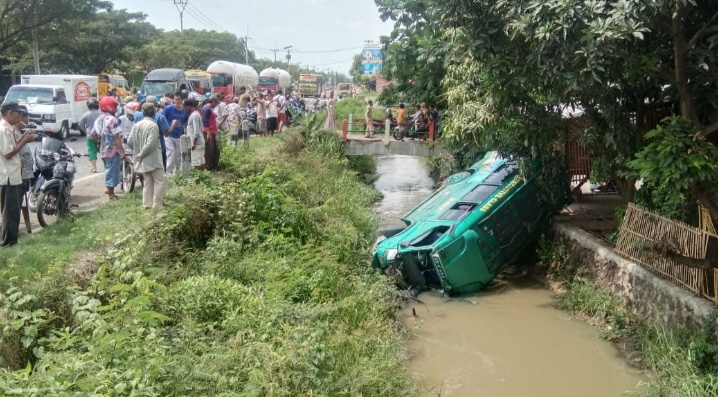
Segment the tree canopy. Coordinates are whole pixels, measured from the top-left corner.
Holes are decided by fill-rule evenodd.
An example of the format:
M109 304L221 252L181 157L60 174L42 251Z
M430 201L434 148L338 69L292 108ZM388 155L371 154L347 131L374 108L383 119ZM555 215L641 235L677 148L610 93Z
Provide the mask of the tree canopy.
M551 0L375 0L381 13L396 22L391 36L385 40L389 76L393 73L400 83L393 86L406 96L428 84L430 76L439 75L442 82L440 96L446 99L445 141L457 151L479 147L495 149L518 155L534 156L549 152L566 139L577 140L589 149L594 160L594 180L617 179L622 182L624 196L632 198L635 178L643 177L646 182L669 190L674 199L684 199L706 189L706 182L718 180L715 167L701 167L701 177L685 179L694 183L666 186L652 170L663 166L676 176L691 168L685 162L698 162L705 151L716 150L713 145L690 148L685 140L673 140L690 155L676 158L678 163L656 163L657 158L647 154L674 134L663 133L644 136L663 117L673 114L686 121L674 123L671 131L679 130L685 136L700 135L714 142L718 131L718 50L718 2L710 0ZM429 47L434 57L443 57L443 70L430 62L420 62L418 57L403 54L419 51ZM408 73L399 72L410 65ZM710 204L704 196L700 202Z

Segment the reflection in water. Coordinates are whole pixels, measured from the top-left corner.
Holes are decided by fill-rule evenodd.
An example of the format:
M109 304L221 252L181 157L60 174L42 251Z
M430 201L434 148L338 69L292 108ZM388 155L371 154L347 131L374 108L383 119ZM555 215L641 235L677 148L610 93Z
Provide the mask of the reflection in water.
M555 302L550 293L540 285L526 280L509 280L500 278L481 294L445 301L435 292L427 292L418 297L423 303L414 303L402 311L402 321L412 333L408 344L409 370L415 378L423 396L462 397L490 396L495 397L620 397L624 391L634 390L643 377L637 371L630 369L611 344L600 339L596 329L554 307ZM376 208L382 228L402 226L401 217L429 195L433 184L422 159L405 156L385 156L378 159L378 179L374 184L385 196Z
M432 193L433 180L429 176L422 158L408 156L392 155L379 157L377 167L378 178L374 184L377 189L381 191L384 197L376 207L376 211L379 217L381 228L400 227L404 225L400 218Z

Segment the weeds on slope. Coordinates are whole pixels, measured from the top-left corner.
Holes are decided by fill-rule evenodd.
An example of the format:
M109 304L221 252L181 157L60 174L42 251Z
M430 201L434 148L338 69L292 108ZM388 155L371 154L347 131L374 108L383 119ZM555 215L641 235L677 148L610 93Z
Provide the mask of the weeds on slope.
M395 306L392 284L366 267L366 255L377 227L370 208L377 193L345 169L346 159L334 154L330 139L309 139L300 153L286 146L269 156L254 156L251 150L239 149L225 157L226 172L218 174L196 173L180 184L175 203L149 228L117 241L116 248L102 254L96 276L85 285L55 285L62 310L37 297L40 290L27 286L0 294L1 351L8 369L0 371L0 388L11 394L29 396L61 395L104 396L176 396L199 395L228 396L411 396L408 377L399 364L404 337L391 319Z

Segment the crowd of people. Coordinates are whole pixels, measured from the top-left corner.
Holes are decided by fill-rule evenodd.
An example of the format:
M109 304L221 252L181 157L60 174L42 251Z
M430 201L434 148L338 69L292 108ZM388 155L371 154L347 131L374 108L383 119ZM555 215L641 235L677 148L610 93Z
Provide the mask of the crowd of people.
M105 192L111 200L117 198L115 189L121 182L123 164L129 154L136 173L141 174L144 182L142 205L145 209L157 208L163 204L167 177L180 171L182 159L180 142L183 135L189 136L191 166L200 170L218 170L221 137L228 136L231 142L237 143L241 132L248 146L248 123L251 122L251 130L262 136L282 132L287 123L289 102L282 91L250 94L242 87L237 95L226 101L222 94L203 96L195 92L178 92L161 97L149 96L140 102L131 96L119 98L114 90L101 99L93 98L87 101L88 110L81 118L78 127L87 138L87 149L93 174L98 172L97 163L100 158L104 166ZM27 108L14 102L2 104L0 126L0 213L2 218L1 247L17 244L23 198L32 186L34 160L28 144L35 140L34 129L30 125Z
M280 132L285 128L287 117L287 100L281 91L265 94L256 92L250 95L245 88L240 88L238 95L227 101L222 93L209 96L203 96L194 92L178 92L161 97L149 96L138 103L133 96L122 99L109 95L99 100L91 99L88 103L88 110L81 119L80 128L87 136L87 146L91 164L91 172L97 172L98 157L104 162L106 194L112 199L116 198L115 189L120 183L122 166L128 148L136 171L144 177L143 207L147 209L162 205L167 177L180 171L182 159L181 138L186 134L190 139L191 166L200 170L217 170L219 166L221 136L228 136L231 142L238 142L240 133L244 131L245 144L248 145L248 128L242 128L246 121L251 117L253 131L263 136Z

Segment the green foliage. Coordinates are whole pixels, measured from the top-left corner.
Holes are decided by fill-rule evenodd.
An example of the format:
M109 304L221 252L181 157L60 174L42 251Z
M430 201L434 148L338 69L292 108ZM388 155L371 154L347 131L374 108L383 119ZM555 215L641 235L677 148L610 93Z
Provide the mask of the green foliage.
M367 268L364 262L377 228L370 206L378 193L357 180L354 172L346 170L347 159L326 150L338 138L335 133L318 131L307 136L306 149L295 153L282 153L282 141L274 140L274 155L256 156L258 149L227 148L223 155L227 171L211 175L199 171L170 189L170 202L147 228L133 226L133 234L120 230L112 248L97 258L99 269L87 286L74 285L60 300L70 306L70 317L57 326L52 320L61 309L31 296L47 282L24 291L13 289L1 294L2 326L11 326L16 318L26 319L4 335L1 346L7 369L0 370L0 388L11 395L156 396L219 395L254 396L382 396L413 395L408 376L401 365L403 337L390 319L395 308L394 288L387 279ZM127 199L140 209L138 196Z
M163 67L170 67L184 69L196 69L205 70L210 63L219 59L240 63L246 63L244 39L237 37L234 33L203 30L187 29L182 32L172 31L164 32L158 37L134 52L133 57L139 66L144 70L150 70ZM249 61L254 62L254 53L250 52Z
M657 127L645 135L649 144L640 152L636 154L636 158L629 162L629 166L643 178L653 188L655 193L661 193L660 199L666 203L658 208L673 208L662 212L675 216L684 215L686 211L683 207L690 200L686 200L694 189L702 184L713 184L718 178L718 151L713 144L707 142L696 125L679 117L669 118L667 125Z
M574 314L584 315L598 322L604 326L602 335L609 340L615 340L626 335L631 324L631 318L622 301L614 295L606 291L600 290L586 280L576 276L571 283L568 289L561 297L561 307L566 310Z

